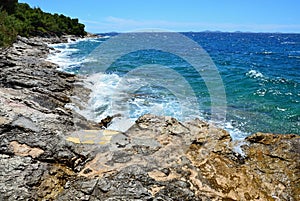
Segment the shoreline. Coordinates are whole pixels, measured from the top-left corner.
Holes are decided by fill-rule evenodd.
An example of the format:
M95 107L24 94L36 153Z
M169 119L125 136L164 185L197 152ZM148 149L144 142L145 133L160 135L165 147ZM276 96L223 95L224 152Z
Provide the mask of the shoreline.
M75 75L57 70L58 66L45 60L51 48L45 43L69 42L67 35L61 39L27 38L19 37L12 47L0 50L0 112L0 167L2 171L0 177L0 199L67 200L73 197L96 200L105 199L147 199L182 200L221 199L244 200L258 199L267 200L278 199L285 200L290 199L295 200L300 199L299 180L300 136L294 135L265 134L259 133L251 135L244 140L245 144L241 146L245 157L234 150L235 146L228 132L199 120L182 123L171 117L160 117L152 115L144 115L126 132L103 131L95 122L89 121L64 106L73 101L72 96L79 97L78 103L88 99L89 92ZM85 128L88 132L76 133L76 127Z

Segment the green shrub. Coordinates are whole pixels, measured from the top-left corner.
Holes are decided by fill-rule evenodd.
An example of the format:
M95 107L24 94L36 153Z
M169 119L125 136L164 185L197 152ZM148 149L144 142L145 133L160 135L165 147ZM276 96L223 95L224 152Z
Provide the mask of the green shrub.
M66 34L74 35L78 36L82 36L86 35L84 28L86 27L84 25L78 22L78 19L72 19L63 15L53 14L48 13L44 12L39 8L30 8L29 4L23 3L17 3L17 0L1 0L0 7L0 46L6 46L12 43L15 39L17 35L26 36L60 36Z
M0 11L0 46L5 46L3 47L10 45L16 39L17 33L15 26L15 19L13 16L9 16L6 11Z
M15 9L18 2L18 0L1 0L0 3L0 8L1 8L7 12L9 14L11 14L15 12Z

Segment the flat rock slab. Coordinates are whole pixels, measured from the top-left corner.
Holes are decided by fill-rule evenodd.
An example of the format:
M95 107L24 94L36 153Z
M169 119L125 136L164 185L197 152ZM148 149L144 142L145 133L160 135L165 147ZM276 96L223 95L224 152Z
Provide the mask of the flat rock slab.
M104 145L109 143L114 135L121 134L121 132L120 131L110 130L79 130L81 131L76 131L66 138L66 140L77 144L93 144Z
M21 116L20 116L16 118L17 119L13 121L11 125L14 126L16 126L23 127L23 128L31 130L35 132L39 132L40 130L39 126L35 123L29 118Z

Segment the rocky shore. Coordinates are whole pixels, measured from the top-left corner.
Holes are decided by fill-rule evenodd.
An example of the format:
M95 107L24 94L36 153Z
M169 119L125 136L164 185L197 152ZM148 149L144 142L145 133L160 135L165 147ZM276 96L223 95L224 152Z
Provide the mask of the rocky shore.
M300 135L281 135L257 133L247 137L237 152L237 142L233 141L227 132L197 119L190 122L180 122L173 118L148 115L141 116L132 127L124 133L103 129L98 123L89 121L66 106L71 103L81 107L80 103L89 100L89 90L85 88L81 77L66 73L57 70L58 66L45 60L51 48L45 43L67 42L67 38L19 38L11 47L0 50L0 200L157 200L288 200L293 201L300 200ZM86 129L79 132L77 128Z

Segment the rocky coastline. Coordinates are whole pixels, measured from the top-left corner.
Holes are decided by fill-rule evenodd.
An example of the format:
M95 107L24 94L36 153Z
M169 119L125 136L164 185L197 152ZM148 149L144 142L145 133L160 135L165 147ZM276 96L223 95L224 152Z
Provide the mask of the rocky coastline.
M197 119L189 122L180 122L173 118L150 115L141 116L132 127L124 133L102 129L98 122L89 121L65 105L74 103L81 107L80 103L89 100L89 90L85 88L81 77L57 70L58 66L46 60L51 48L46 44L66 42L71 38L66 36L61 38L27 38L19 37L11 47L0 50L0 200L157 200L289 200L293 201L300 200L300 136L256 133L246 138L241 146L242 152L236 151L236 142L232 140L228 132ZM86 130L78 132L78 127Z

